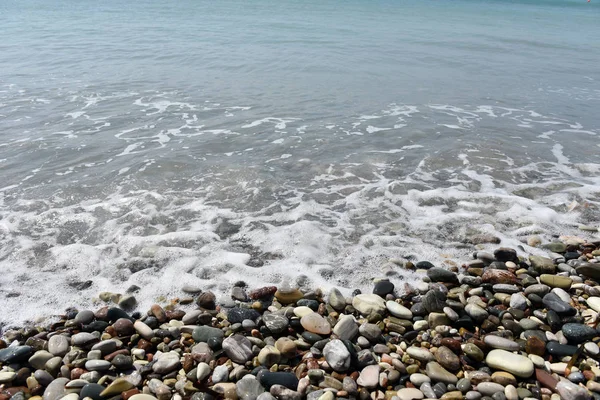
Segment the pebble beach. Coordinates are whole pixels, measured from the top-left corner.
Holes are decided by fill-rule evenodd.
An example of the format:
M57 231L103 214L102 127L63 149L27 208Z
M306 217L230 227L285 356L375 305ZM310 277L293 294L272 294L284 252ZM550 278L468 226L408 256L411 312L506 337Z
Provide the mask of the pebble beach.
M219 303L212 292L192 287L183 288L181 297L153 305L149 310L136 310L135 296L103 293L99 296L106 302L96 310L70 309L50 326L3 330L0 342L0 400L104 400L185 400L231 399L254 400L336 399L411 400L430 399L453 400L579 400L600 398L600 332L597 328L600 303L600 242L571 236L540 245L547 255L518 256L517 249L499 247L493 252L475 251L472 258L446 269L426 261L398 263L397 269L417 272L423 277L417 284L398 287L385 278L374 280L371 294L355 292L345 297L338 289L306 291L284 285L252 288L240 281L233 288L230 301Z

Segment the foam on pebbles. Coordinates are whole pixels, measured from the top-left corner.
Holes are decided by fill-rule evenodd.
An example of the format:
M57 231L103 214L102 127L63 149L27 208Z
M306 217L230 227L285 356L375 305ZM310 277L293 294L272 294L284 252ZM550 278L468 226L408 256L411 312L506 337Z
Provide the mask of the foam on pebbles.
M507 247L490 252L475 251L474 260L444 270L424 260L416 263L417 273L424 277L413 286L397 287L388 278L374 281L373 293L356 293L347 299L338 288L324 294L318 287L311 291L290 287L267 286L246 291L246 284L236 285L231 298L219 305L214 294L201 288L185 288L180 299L152 305L149 310L125 311L137 304L128 294L125 310L114 306L122 298L106 292L102 297L110 304L97 310L68 310L60 320L47 328L28 327L4 330L0 346L0 400L77 400L81 399L164 400L209 400L217 398L252 400L318 399L469 400L509 400L528 399L551 400L587 400L600 397L600 350L597 326L600 296L600 243L570 238L563 243L555 242L537 247L538 253L530 257ZM408 261L394 264L398 274L414 265Z

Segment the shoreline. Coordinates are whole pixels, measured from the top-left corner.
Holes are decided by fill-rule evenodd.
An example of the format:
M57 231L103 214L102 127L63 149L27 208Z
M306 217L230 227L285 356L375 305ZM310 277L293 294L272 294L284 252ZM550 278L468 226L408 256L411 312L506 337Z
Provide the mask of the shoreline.
M120 302L95 310L69 310L60 320L45 328L6 329L0 342L0 399L66 400L91 399L153 400L226 398L231 399L390 399L415 400L434 398L445 400L600 399L600 356L598 320L600 304L600 240L590 242L571 236L562 241L543 245L550 257L535 255L520 259L514 249L500 247L492 254L478 250L465 264L445 269L425 261L400 267L425 275L417 284L398 289L388 279L375 280L371 293L355 292L347 298L337 288L325 293L318 289L308 292L283 285L249 289L240 283L231 290L232 301L219 305L213 292L188 293L186 298L163 306L155 304L146 313L124 311L135 306L134 297L113 298L104 293L105 300ZM181 310L181 303L194 301L196 310Z

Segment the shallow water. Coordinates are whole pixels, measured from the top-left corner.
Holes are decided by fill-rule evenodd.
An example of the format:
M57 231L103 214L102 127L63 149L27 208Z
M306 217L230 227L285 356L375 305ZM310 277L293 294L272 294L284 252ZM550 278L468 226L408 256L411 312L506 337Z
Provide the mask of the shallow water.
M474 248L473 237L486 233L502 239L502 244L537 252L521 242L534 233L547 240L564 233L592 237L577 226L600 224L600 163L598 107L600 103L600 3L596 1L356 1L254 2L160 1L47 2L30 0L0 3L0 266L0 315L6 324L58 313L68 306L85 307L101 290L122 291L134 284L142 288L136 296L145 307L161 296L177 296L185 283L213 289L225 298L232 283L242 279L251 286L288 281L309 286L337 286L347 291L368 286L370 279L389 273L389 258L427 259L441 266L466 260ZM400 285L413 279L396 268L390 279Z

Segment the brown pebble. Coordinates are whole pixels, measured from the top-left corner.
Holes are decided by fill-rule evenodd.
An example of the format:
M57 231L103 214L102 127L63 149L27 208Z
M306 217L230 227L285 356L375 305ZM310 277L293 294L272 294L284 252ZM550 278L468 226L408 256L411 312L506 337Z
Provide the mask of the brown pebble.
M192 355L189 353L185 353L184 356L183 368L186 373L193 369L194 365L194 361Z
M13 396L17 393L22 392L26 394L29 394L29 389L25 386L16 386L12 387L4 389L2 393L8 394L10 398L11 397Z
M449 338L443 338L440 344L447 347L451 350L456 354L461 354L462 352L461 346L461 342L455 339Z
M109 307L108 306L104 306L97 310L95 314L95 317L97 320L106 321L108 317L107 316L108 311Z
M514 284L518 283L518 279L514 274L510 272L505 270L494 269L490 269L485 271L481 277L484 283L499 284Z
M554 391L558 382L558 381L547 372L541 369L536 368L535 371L536 379L544 386Z
M137 347L147 352L151 350L153 347L152 343L149 342L144 339L140 339L137 344Z
M595 381L596 379L596 375L590 370L586 370L582 371L583 374L586 379L586 380L591 381Z
M127 400L131 397L136 394L138 394L141 392L136 388L134 388L127 391L121 393L121 396L123 400Z
M105 356L104 359L107 361L112 361L113 358L120 354L126 355L130 355L130 353L129 349L121 349L119 350L118 350Z
M273 286L267 286L269 287L264 287L250 291L248 295L250 299L255 300L256 300L268 297L273 296L277 290L277 287Z
M150 313L161 323L164 323L167 319L164 309L161 306L157 304L153 304L150 309Z
M357 371L352 372L349 376L352 378L352 379L356 381L357 380L359 376L359 372Z
M0 349L3 349L7 347L7 345L5 341L0 339Z
M540 356L544 356L546 348L545 343L539 338L535 336L530 336L527 340L525 347L526 352L530 354L532 354Z
M170 311L166 311L166 316L167 320L182 320L182 319L185 315L185 311L178 309Z
M211 310L215 310L216 308L216 298L215 294L209 291L202 293L197 297L196 302L198 306L204 309Z
M120 336L128 336L133 334L134 332L133 324L130 319L125 318L121 318L116 321L115 322L112 326L115 330L117 335Z
M114 337L117 336L117 333L113 326L109 326L105 329L106 335L107 333L110 337Z

